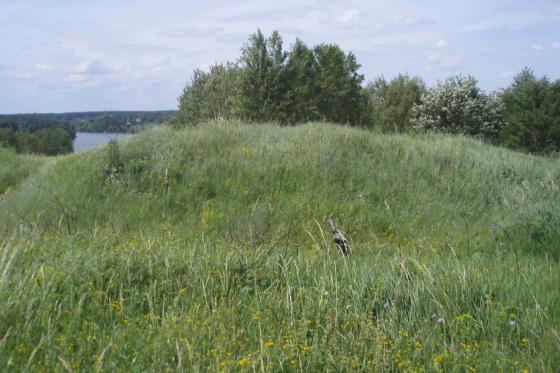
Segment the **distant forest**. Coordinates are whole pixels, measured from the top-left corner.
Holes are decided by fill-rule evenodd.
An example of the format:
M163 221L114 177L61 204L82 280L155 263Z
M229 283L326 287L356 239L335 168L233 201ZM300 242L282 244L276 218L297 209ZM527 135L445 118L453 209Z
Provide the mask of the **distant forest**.
M72 132L121 132L126 133L135 132L140 128L147 126L160 124L166 121L176 113L171 109L170 111L118 111L86 112L35 114L26 114L0 115L0 128L10 128L15 131L23 131L32 132L42 128L64 128Z
M0 115L0 146L12 148L21 153L53 155L69 153L73 151L72 142L76 136L76 132L111 132L132 133L144 128L164 123L175 114L175 111L115 111L111 112L85 112L46 114L26 114Z

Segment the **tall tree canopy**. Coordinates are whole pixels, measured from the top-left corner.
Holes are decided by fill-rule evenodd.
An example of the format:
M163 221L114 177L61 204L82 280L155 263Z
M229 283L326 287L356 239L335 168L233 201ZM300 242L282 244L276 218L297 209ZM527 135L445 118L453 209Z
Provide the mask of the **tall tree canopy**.
M364 124L365 120L363 113L368 103L362 87L363 76L357 72L360 66L351 52L347 54L339 47L333 44L322 44L312 48L307 47L301 40L296 40L289 52L284 51L282 36L276 31L267 37L260 30L250 35L248 42L241 48L241 56L236 64L216 65L208 72L197 70L179 98L179 112L173 122L178 125L188 123L197 123L224 117L234 117L255 122L273 121L288 124L295 124L318 119L355 125Z
M514 78L511 85L502 94L505 110L506 125L501 135L502 142L508 146L538 153L560 151L560 79L552 84L547 77L537 79L530 69L526 68Z

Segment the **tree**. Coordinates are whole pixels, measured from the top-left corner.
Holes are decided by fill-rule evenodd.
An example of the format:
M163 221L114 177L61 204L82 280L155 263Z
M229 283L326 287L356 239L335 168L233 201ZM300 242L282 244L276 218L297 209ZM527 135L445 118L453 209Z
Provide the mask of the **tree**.
M230 62L225 65L219 64L212 65L209 72L205 72L199 69L195 70L192 80L184 89L182 94L179 98L179 111L170 123L174 126L179 127L190 124L196 124L212 120L223 119L228 120L238 116L239 108L240 72L238 67Z
M14 132L11 128L0 128L0 147L12 148L16 149L17 147L17 140L16 136Z
M179 98L179 112L170 122L171 126L182 127L185 123L194 124L215 119L237 118L255 122L271 121L286 124L295 124L320 119L341 123L361 125L371 122L368 98L361 85L364 77L357 72L360 66L352 53L345 54L337 45L323 44L311 49L298 39L292 47L290 53L284 52L282 36L275 30L268 38L258 29L243 47L241 56L237 64L215 65L207 72L197 70Z
M304 44L301 40L297 39L292 47L288 57L286 68L286 78L289 82L289 86L286 96L286 104L284 107L286 111L285 121L291 124L302 123L318 119L319 115L316 78L317 66L313 51Z
M366 96L362 94L362 89L361 84L364 78L358 71L360 66L356 61L356 57L350 52L347 56L337 45L331 44L322 44L315 47L314 51L317 67L317 90L318 106L321 117L325 120L337 123L347 123L356 125L361 124L362 117L361 112L366 106Z
M61 128L50 129L44 128L33 133L38 139L38 147L35 152L41 153L47 155L56 155L70 153L73 151L73 145L72 140L68 132Z
M411 127L412 113L413 106L420 104L421 97L426 91L425 84L421 78L417 77L410 77L406 75L399 74L398 76L391 80L389 84L384 87L378 118L380 128L387 131L393 131L397 133L409 131Z
M556 81L553 85L545 76L538 80L529 68L525 68L519 74L515 76L511 85L502 94L505 110L506 125L501 134L501 141L508 146L533 152L540 153L555 151L560 151L560 81Z
M429 89L421 98L421 103L413 108L413 114L412 125L419 130L432 130L455 134L465 134L495 141L503 125L503 105L500 98L494 94L487 94L478 87L476 79L472 77L453 76Z
M252 121L260 122L272 120L284 120L283 109L287 87L285 76L285 63L287 55L283 50L283 42L279 33L275 30L267 39L259 29L249 37L249 41L242 49L242 54L239 61L242 68L241 89L241 99L242 117Z
M387 89L388 84L383 76L378 76L373 82L369 82L364 89L364 93L366 97L369 117L368 123L370 127L380 126L383 104L383 98Z

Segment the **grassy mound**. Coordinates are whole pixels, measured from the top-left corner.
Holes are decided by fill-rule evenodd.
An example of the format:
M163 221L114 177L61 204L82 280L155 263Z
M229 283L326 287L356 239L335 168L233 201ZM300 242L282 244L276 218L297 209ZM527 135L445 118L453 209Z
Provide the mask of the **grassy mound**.
M496 249L496 245L507 250L528 251L560 256L556 242L560 241L560 169L558 162L491 147L472 140L439 136L420 137L375 135L368 132L332 125L313 124L294 128L267 126L216 125L179 132L163 129L149 131L121 146L119 160L109 161L106 149L64 158L47 172L34 178L0 207L0 213L7 217L3 229L7 232L22 225L39 232L93 233L102 228L109 228L115 232L149 230L161 224L171 225L199 237L203 234L228 244L278 244L306 249L320 247L329 217L339 223L351 239L356 250L369 252L385 248L407 249L425 246L469 252Z
M178 132L165 129L151 130L120 144L119 152L102 149L57 159L27 179L0 201L1 228L7 236L0 249L0 366L15 371L255 371L554 371L560 364L560 267L557 261L560 171L557 160L539 158L488 146L473 140L440 136L388 136L322 123L291 128L217 124ZM330 241L327 219L336 220L351 238L354 256L343 258Z

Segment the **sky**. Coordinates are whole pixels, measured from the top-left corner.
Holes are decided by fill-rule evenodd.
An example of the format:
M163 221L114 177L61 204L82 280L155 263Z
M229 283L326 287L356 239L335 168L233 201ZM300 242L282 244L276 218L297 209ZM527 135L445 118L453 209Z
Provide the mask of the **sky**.
M196 68L208 69L213 63L235 61L249 35L260 28L266 35L277 29L283 37L286 50L298 37L310 46L325 42L334 43L355 54L367 81L382 75L388 80L400 73L421 76L430 86L455 74L471 75L477 78L481 87L488 91L508 87L514 75L528 65L539 77L545 75L554 80L560 79L560 0L494 0L446 1L424 0L361 1L343 0L321 1L286 0L278 1L246 0L229 1L225 0L0 0L0 113L95 111L102 110L153 110L176 109L178 97Z

